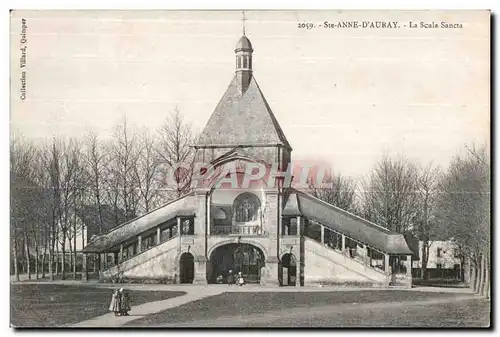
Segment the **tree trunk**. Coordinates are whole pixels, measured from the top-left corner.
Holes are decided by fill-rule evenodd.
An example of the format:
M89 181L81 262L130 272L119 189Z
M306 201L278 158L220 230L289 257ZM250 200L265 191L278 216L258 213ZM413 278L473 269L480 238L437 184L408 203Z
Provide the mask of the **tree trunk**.
M41 266L41 277L44 278L45 278L45 268L46 256L46 252L47 248L45 244L44 250L42 255Z
M77 267L77 258L76 239L77 235L76 216L74 221L73 240L73 248L74 252L73 261L74 261L73 268L73 277L76 281ZM76 210L75 213L76 215Z
M88 262L87 255L83 253L83 248L86 246L85 241L85 226L82 220L81 229L82 227L81 232L82 246L81 244L82 250L82 269L83 269L83 263L83 259L86 259L86 267L85 271L83 270L81 271L83 272L81 273L86 272L88 276ZM83 274L82 273L82 278L83 278Z
M52 281L54 280L53 268L54 258L53 250L51 249L49 249L49 261L48 266L49 280Z
M29 244L28 235L25 231L25 246L26 260L28 279L31 280L31 268L30 264L31 260L30 257Z
M428 242L426 241L424 241L422 247L422 267L421 269L423 281L428 279L427 271L427 267L428 253L427 255L428 249Z
M71 238L68 238L69 246L69 268L68 272L73 269L74 264L73 257L73 247Z
M66 235L64 234L63 233L64 237L63 242L61 248L62 257L61 272L61 280L65 280L65 273L66 269L65 269L66 251L65 247L66 239Z
M59 275L59 265L60 259L59 242L57 237L56 236L55 251L55 274L56 276Z
M484 296L485 292L486 278L487 275L486 270L486 254L482 254L481 263L481 281L479 293L482 296Z
M36 278L38 281L39 277L39 259L38 244L36 244L35 247L35 270Z
M487 256L485 259L485 279L483 291L483 296L486 296L484 297L489 298L488 292L490 281L489 277L490 279L489 266L488 268L489 260Z
M479 258L479 264L477 261L475 264L476 282L475 281L474 293L478 293L479 292L479 288L482 280L481 279L481 275L480 264L481 258Z
M469 284L469 288L473 290L475 285L476 277L474 267L474 262L472 257L469 257L469 280L470 278Z
M18 245L16 237L14 237L13 247L14 263L14 268L15 280L19 282L20 281L18 263L18 257L17 259L18 253Z

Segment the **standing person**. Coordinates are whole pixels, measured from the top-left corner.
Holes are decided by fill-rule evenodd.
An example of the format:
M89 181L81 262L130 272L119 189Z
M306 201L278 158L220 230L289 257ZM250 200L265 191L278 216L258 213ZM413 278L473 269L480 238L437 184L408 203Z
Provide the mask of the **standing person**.
M122 287L120 290L120 312L122 316L129 316L128 311L132 310L131 309L129 292L124 290Z
M118 316L120 312L120 297L119 290L117 289L115 289L112 295L111 301L109 307L109 311L114 312L115 316Z
M232 270L229 270L228 276L227 277L227 281L228 285L230 285L234 284L234 276Z
M242 272L239 272L238 275L238 285L240 286L244 285L245 282L243 276L242 277Z

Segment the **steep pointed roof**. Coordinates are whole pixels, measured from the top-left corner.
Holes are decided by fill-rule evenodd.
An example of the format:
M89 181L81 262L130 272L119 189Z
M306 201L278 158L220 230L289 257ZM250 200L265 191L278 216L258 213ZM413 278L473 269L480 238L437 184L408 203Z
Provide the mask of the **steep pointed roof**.
M249 83L247 89L242 91L242 84L241 73L236 73L234 77L226 91L206 125L197 142L196 147L217 146L238 146L243 145L247 146L258 145L282 145L290 148L290 146L278 122L257 83L253 76L249 79Z

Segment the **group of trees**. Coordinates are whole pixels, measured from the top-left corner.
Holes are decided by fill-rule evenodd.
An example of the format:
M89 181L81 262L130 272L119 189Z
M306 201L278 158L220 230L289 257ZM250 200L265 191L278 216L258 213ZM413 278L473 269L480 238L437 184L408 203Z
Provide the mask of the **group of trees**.
M65 263L58 260L66 261L68 256L70 267L76 278L77 255L76 250L77 240L84 240L84 233L79 225L84 208L86 213L91 209L93 213L91 217L97 221L98 233L105 231L104 209L111 210L114 225L127 221L183 194L189 186L183 176L176 175L177 186L167 185L167 171L179 162L190 161L193 155L191 146L193 135L190 125L184 122L180 112L175 109L155 133L131 128L125 119L115 127L111 139L101 139L92 131L82 137L55 138L44 143L37 143L15 135L11 138L10 151L11 244L12 250L12 265L17 279L19 279L19 267L31 278L31 274L44 277L47 271L50 279L59 274L64 278L67 272Z
M490 157L486 147L477 148L465 146L461 154L455 156L446 170L433 165L421 166L403 157L392 158L385 155L375 164L367 177L360 182L339 174L331 174L326 184L320 188L312 185L308 189L314 196L399 233L412 233L422 244L420 256L424 278L428 277L426 271L430 248L434 240L451 240L458 246L463 263L470 262L471 266L464 266L470 274L470 285L480 294L487 295L489 291L489 277L491 269L490 254Z

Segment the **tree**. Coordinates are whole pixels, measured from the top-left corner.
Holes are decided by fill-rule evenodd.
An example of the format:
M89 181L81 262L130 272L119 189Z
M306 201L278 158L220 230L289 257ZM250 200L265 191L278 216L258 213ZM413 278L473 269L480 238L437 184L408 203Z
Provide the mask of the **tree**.
M26 256L26 267L29 279L31 279L30 264L31 264L29 247L30 245L30 232L36 219L36 193L38 189L35 183L35 174L32 164L36 157L36 149L33 144L20 137L11 140L10 149L10 201L11 205L10 218L10 234L15 277L18 282L19 280L18 259L20 251L20 239L23 240Z
M485 146L478 148L474 146L471 148L466 146L466 154L458 155L454 158L439 184L438 213L440 224L440 231L449 237L460 247L463 255L470 259L472 265L473 281L470 286L482 295L486 295L489 289L490 261L490 246L491 220L490 211L491 207L490 190L490 156Z
M185 122L177 107L170 114L159 131L159 142L157 147L157 151L161 160L161 165L160 170L162 177L162 187L174 190L175 197L179 197L189 191L191 182L194 156L194 151L191 145L194 139L191 125ZM176 186L168 186L168 178L169 170L172 170L173 180Z
M139 190L143 211L147 213L158 204L159 198L159 190L158 186L159 182L159 155L155 148L156 144L154 139L145 129L140 135L138 140L139 148L138 159L136 164L134 167L134 173L139 186Z
M139 199L138 190L138 182L136 178L135 170L138 158L137 143L137 138L133 131L128 127L126 118L124 118L122 123L116 126L112 141L108 146L109 156L107 177L108 183L107 188L111 190L107 193L111 198L117 220L118 220L120 206L125 212L125 219L129 220L136 217L138 209L138 203Z
M416 166L403 157L395 159L388 156L384 155L380 161L374 166L368 179L364 184L364 189L362 195L362 212L364 217L391 230L402 233L408 231L411 227L415 214L418 198L416 193L418 177L418 170Z
M76 233L73 229L73 216L75 212L75 201L82 192L82 169L80 161L81 155L81 147L79 141L70 138L69 141L63 144L63 153L61 163L61 179L60 177L61 189L60 200L61 204L60 208L61 214L59 226L60 230L59 243L61 244L62 256L62 279L65 279L65 270L66 242L69 242L70 254L70 262L73 258L72 249Z
M104 202L105 195L104 191L105 183L103 180L105 179L105 166L107 158L105 154L104 149L97 136L94 132L90 132L86 137L85 142L84 154L83 156L85 164L86 175L88 176L89 186L89 199L96 205L99 234L103 234L103 225L102 206Z
M356 183L353 179L334 173L319 186L312 184L309 185L309 192L315 197L349 212L357 213L356 192Z

